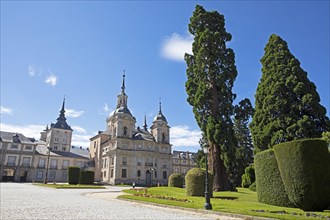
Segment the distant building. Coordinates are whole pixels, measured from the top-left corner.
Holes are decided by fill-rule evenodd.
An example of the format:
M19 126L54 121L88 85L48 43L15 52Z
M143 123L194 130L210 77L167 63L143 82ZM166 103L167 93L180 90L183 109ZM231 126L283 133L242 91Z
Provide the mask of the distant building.
M20 182L33 181L42 182L45 180L47 172L47 180L53 182L67 182L67 170L69 166L78 166L85 170L88 166L89 158L89 152L88 150L71 146L72 134L73 131L66 121L65 114L65 99L62 104L62 108L55 124L51 124L50 128L47 126L45 130L41 132L41 136L39 141L32 138L26 138L23 134L0 131L0 174L1 176L0 181L13 181Z
M166 119L162 112L160 102L158 114L155 117L149 131L147 125L146 118L144 118L144 124L141 128L136 126L136 118L133 116L128 108L127 101L128 97L125 92L125 75L124 75L121 89L121 93L117 97L117 103L115 111L110 114L106 121L106 128L104 132L100 132L95 136L90 139L90 157L94 159L95 165L95 176L96 180L112 184L117 184L124 183L150 186L151 184L167 184L168 178L172 171L172 159L170 139L170 128Z
M172 163L172 173L178 173L183 175L184 177L188 171L193 168L197 167L196 163L196 159L197 155L198 154L186 151L173 151Z

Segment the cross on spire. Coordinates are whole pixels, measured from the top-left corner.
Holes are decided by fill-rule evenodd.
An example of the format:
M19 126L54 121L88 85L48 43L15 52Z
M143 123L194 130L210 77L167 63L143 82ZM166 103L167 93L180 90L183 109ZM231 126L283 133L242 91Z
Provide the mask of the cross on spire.
M121 90L122 88L122 94L125 94L125 70L123 70L123 78L122 85Z

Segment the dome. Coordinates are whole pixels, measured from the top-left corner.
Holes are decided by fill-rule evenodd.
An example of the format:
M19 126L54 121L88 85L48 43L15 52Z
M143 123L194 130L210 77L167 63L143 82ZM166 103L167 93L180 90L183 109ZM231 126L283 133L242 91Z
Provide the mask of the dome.
M154 117L154 121L163 121L167 122L167 121L164 115L160 112Z
M132 115L128 108L122 106L120 107L115 110L115 114L121 113L125 113L131 115L132 117Z

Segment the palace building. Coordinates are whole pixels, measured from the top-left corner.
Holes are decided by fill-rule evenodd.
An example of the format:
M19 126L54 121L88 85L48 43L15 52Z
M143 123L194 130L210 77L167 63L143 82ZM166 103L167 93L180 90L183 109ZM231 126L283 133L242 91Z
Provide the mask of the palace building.
M172 173L172 147L170 143L170 129L166 117L162 114L161 103L159 103L159 113L155 116L150 128L148 128L145 116L143 127L136 126L136 118L133 116L128 107L128 97L125 92L125 74L123 77L121 92L117 97L117 102L115 111L110 114L106 119L106 126L105 131L100 132L95 136L90 139L90 157L94 159L95 167L95 180L112 184L132 184L149 186L159 184L167 184L169 175Z

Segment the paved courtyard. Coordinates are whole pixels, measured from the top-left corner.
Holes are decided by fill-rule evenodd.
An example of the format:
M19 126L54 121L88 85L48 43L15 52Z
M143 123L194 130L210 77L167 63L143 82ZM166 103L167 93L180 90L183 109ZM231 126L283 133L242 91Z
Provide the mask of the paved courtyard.
M71 219L126 219L238 219L231 217L200 213L160 207L119 200L115 198L123 188L110 186L105 189L56 189L37 186L27 183L0 183L1 199L0 220L13 219Z

